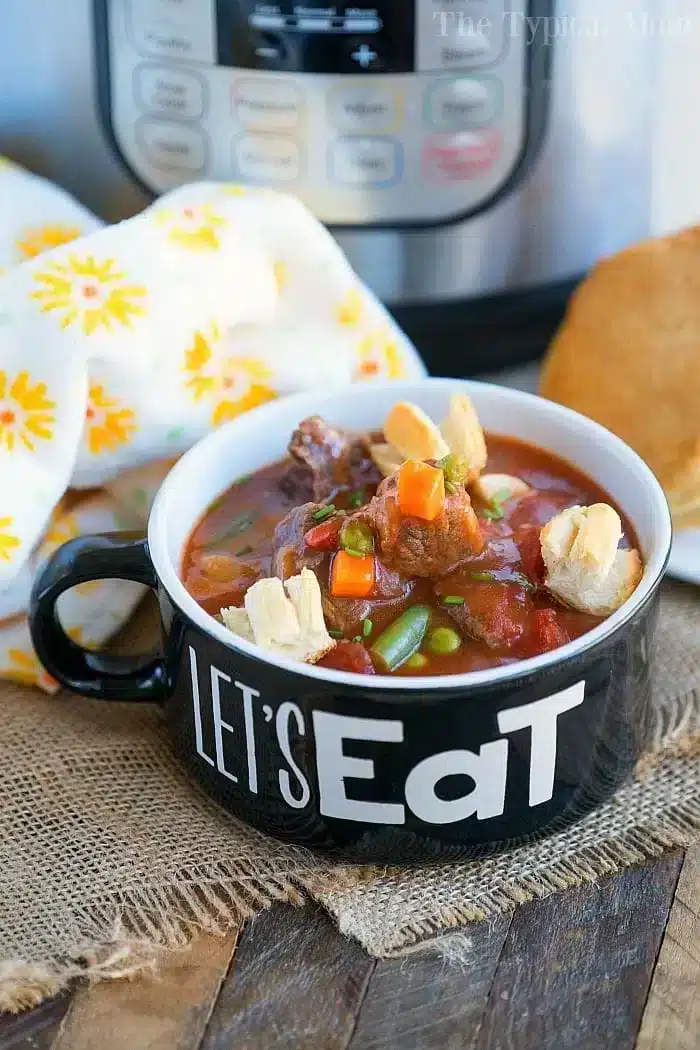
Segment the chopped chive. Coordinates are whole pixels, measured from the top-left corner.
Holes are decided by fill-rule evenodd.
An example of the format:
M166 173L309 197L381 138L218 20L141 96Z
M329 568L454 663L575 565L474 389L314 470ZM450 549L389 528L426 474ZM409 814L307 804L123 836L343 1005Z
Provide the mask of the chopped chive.
M371 634L373 627L373 621L369 618L364 618L362 625L362 635L365 639Z
M314 521L321 522L332 516L337 512L334 504L330 504L314 512L312 516Z
M344 638L344 634L343 631L331 629L328 632L331 638L340 639Z
M252 479L253 475L249 473L242 476L237 479L237 484L244 484L248 482Z
M358 490L351 493L350 494L347 501L349 507L358 508L363 505L365 500L363 491Z
M537 585L532 582L527 576L521 573L515 573L511 578L511 580L506 582L514 582L519 584L526 590L533 592L537 590Z
M472 572L471 575L472 579L483 582L498 582L498 578L496 577L494 573L486 571L482 571L478 572Z
M362 551L354 548L348 547L344 547L343 549L345 553L357 558L363 558L367 556L367 552Z
M235 552L237 556L244 556L249 554L253 552L253 546L247 545Z
M500 505L492 505L481 510L478 514L479 517L489 520L500 520L504 517L504 513Z
M361 643L363 639L361 635L357 635L353 637L352 641L355 643Z
M503 489L500 490L493 496L492 501L493 503L500 504L506 501L511 498L512 494L511 490Z
M457 490L456 484L451 481L445 480L445 487L447 494L454 494Z
M234 517L216 534L208 540L204 546L210 548L219 544L224 541L235 537L250 528L258 516L253 513L246 513Z
M448 595L442 598L442 604L446 606L462 606L465 602L464 596Z

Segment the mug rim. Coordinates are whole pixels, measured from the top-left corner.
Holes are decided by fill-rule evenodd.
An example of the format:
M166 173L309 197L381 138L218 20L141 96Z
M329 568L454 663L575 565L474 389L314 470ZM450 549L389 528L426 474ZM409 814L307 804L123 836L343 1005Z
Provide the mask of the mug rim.
M476 392L485 390L512 405L545 411L564 428L587 431L587 438L635 467L645 478L649 508L653 515L653 549L645 564L644 577L633 594L622 606L593 629L557 649L507 665L459 674L415 676L364 675L321 667L270 654L255 644L235 635L202 608L188 592L168 551L167 526L170 499L202 462L214 458L232 442L244 440L246 428L267 424L274 427L274 418L282 406L286 409L299 405L298 418L323 411L324 404L341 394L348 398L363 396L360 384L320 397L317 392L302 392L253 409L201 439L183 455L167 475L154 501L148 524L148 545L155 572L174 605L196 626L225 647L281 671L288 671L296 676L371 692L392 690L404 693L448 692L494 686L526 678L566 663L605 642L637 613L656 590L664 574L670 555L672 539L671 514L664 492L650 468L632 448L606 428L575 411L531 393L484 382L443 378L425 378L413 380L372 383L373 388L382 387L396 393L397 399L410 397L408 392L427 385L449 392L459 389ZM237 481L234 476L222 491Z

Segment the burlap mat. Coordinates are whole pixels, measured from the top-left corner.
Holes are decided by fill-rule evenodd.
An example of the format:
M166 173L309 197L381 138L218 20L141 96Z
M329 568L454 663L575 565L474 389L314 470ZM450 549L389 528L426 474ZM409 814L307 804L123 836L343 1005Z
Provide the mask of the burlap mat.
M700 593L688 587L668 582L664 590L655 669L656 746L633 779L613 800L568 831L492 859L405 870L337 866L305 850L283 845L232 821L194 787L171 757L159 711L149 706L102 704L64 695L52 700L18 687L0 687L0 1009L22 1009L55 992L77 975L111 977L134 973L157 960L158 952L183 945L199 930L222 932L274 901L302 902L312 895L332 913L343 932L358 939L369 952L382 956L404 951L452 926L497 914L529 899L600 877L672 846L687 845L700 833L700 628Z

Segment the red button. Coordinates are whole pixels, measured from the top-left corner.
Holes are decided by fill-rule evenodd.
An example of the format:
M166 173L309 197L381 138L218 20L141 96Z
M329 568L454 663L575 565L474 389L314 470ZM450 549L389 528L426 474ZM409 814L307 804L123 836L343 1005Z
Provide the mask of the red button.
M423 176L430 181L443 183L465 181L481 177L489 171L499 156L501 145L501 137L498 131L492 128L481 131L462 132L456 135L436 135L427 140L423 153Z

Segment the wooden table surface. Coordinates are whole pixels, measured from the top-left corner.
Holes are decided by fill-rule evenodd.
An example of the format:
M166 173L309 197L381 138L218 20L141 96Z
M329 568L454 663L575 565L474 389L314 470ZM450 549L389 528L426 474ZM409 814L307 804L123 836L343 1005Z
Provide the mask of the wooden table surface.
M311 906L297 910L282 905L253 919L239 934L222 939L203 937L189 950L173 955L158 976L78 988L24 1015L0 1018L0 1050L394 1050L698 1050L700 1046L700 845L684 854L678 851L598 883L522 907L511 916L463 927L472 939L468 959L462 962L430 951L390 960L373 960L355 943L344 939L323 912Z

